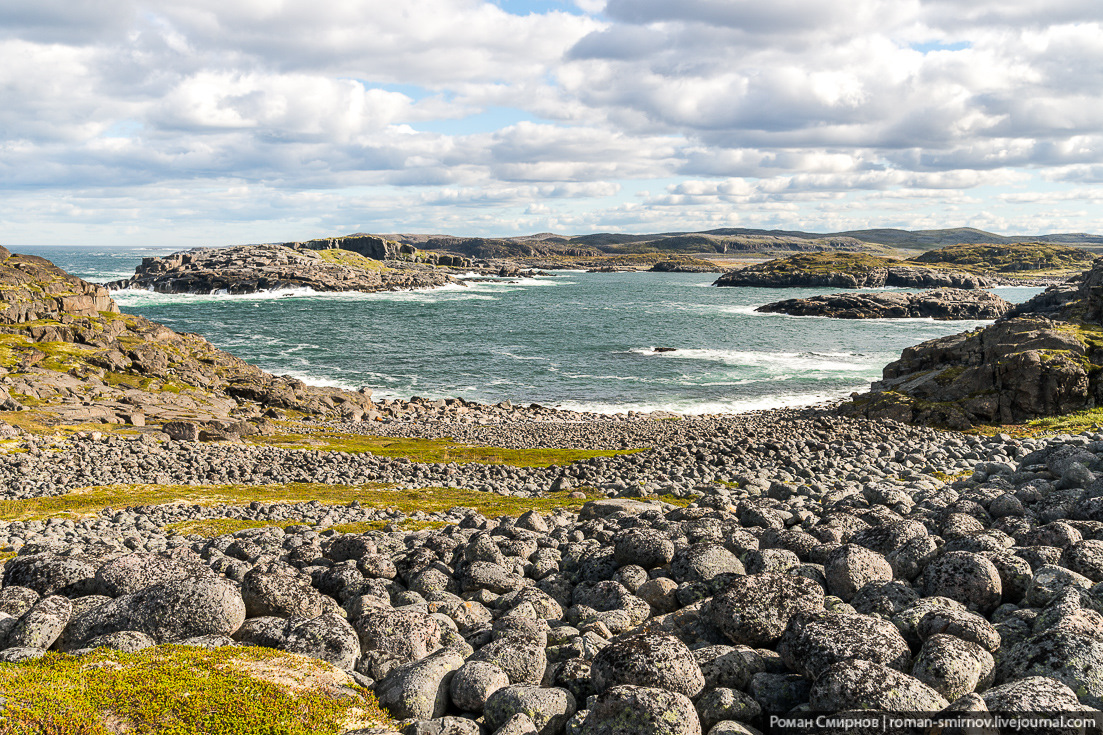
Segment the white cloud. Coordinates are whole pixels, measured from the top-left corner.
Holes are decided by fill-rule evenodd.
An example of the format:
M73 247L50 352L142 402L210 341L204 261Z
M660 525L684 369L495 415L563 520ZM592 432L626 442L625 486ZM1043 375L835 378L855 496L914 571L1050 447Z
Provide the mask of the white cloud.
M846 3L817 0L570 0L577 9L516 14L485 0L410 0L400 3L288 0L7 0L0 9L0 189L0 225L22 239L53 238L76 222L105 239L158 228L183 241L236 231L217 222L309 236L313 227L507 233L565 228L674 229L733 222L793 228L986 223L1013 231L1051 224L1061 229L1103 230L1099 198L1084 196L1085 186L1103 181L1103 6L1094 0L856 0Z

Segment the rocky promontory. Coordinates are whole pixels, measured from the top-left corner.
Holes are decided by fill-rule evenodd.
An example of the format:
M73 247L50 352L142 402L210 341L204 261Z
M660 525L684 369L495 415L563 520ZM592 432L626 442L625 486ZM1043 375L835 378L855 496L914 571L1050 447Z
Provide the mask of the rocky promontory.
M856 398L848 410L910 422L933 423L963 428L976 424L1017 423L1031 419L1093 408L1103 403L1103 265L1097 264L1079 277L1074 285L1052 287L1032 300L1011 309L1003 319L986 328L932 340L904 350L900 359L883 368L883 380L873 385L870 393Z
M430 258L419 259L411 247L406 253L396 244L367 236L281 245L260 245L198 249L162 257L144 258L131 278L109 283L106 287L112 290L139 288L165 293L205 293L224 292L232 294L295 288L308 288L318 291L355 291L368 292L436 287L457 281L437 266L464 268L471 263L467 259L436 253Z
M798 255L754 265L725 273L714 282L714 286L775 288L784 287L866 288L894 287L927 289L931 288L986 289L1001 284L994 278L960 271L906 264L902 261L862 254L840 253L815 253Z
M844 319L929 318L940 320L992 320L1003 316L1013 305L988 291L940 288L919 293L889 292L821 295L800 299L790 299L774 302L758 307L755 311L763 313L778 313L796 316L818 316Z

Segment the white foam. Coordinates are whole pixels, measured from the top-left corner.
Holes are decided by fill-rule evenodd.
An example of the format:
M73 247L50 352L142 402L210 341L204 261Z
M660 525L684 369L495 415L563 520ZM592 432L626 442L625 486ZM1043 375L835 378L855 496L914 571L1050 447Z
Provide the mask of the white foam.
M570 401L547 405L572 411L605 414L624 413L628 411L647 413L658 411L686 415L721 414L734 414L788 407L808 406L844 398L854 391L867 388L869 383L860 383L848 388L831 391L787 394L721 401L696 401L688 399L663 402L613 403Z
M676 349L671 352L655 352L654 347L630 349L629 353L664 359L684 359L714 362L732 366L763 368L788 374L812 371L825 372L869 371L870 367L884 365L883 356L863 353L817 352L774 352L708 349Z

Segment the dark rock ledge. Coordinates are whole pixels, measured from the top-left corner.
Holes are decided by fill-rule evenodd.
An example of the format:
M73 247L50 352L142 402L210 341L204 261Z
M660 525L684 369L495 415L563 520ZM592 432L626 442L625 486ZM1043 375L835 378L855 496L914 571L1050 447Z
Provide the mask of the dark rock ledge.
M987 291L941 288L919 293L887 292L871 293L835 294L777 301L760 307L755 310L764 313L778 313L797 316L821 316L846 319L909 318L931 318L941 320L992 320L1003 316L1013 305L998 296Z

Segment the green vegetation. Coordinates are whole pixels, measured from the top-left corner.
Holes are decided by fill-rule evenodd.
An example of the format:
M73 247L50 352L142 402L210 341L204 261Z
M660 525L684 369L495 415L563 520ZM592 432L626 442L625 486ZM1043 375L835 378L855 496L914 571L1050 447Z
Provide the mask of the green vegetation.
M1033 276L1043 274L1057 274L1083 271L1091 266L1096 256L1078 248L1048 243L1019 243L1007 245L962 243L929 251L912 259L913 263L937 265L972 271L994 272L1009 275L1020 275Z
M336 525L330 528L341 533L358 534L372 531L383 531L393 526L403 531L417 531L442 528L447 524L440 521L426 521L408 518L395 521L380 521L358 522Z
M749 267L747 272L782 273L801 272L810 274L847 273L864 273L872 269L905 265L904 261L861 253L837 252L818 252L816 253L803 253L783 258L775 259L759 265Z
M548 493L534 498L509 496L460 488L393 489L379 484L356 486L295 483L284 485L117 485L82 488L65 495L0 501L0 520L34 520L63 515L80 517L96 513L105 508L128 507L179 502L204 506L221 504L244 505L255 501L265 503L292 503L317 501L323 504L346 505L356 500L364 507L393 508L403 513L446 511L458 506L474 508L486 516L518 515L532 509L545 513L562 508L575 510L598 495L582 490L585 498L571 498L567 492ZM279 523L285 525L294 522L289 520Z
M514 449L459 444L447 439L395 438L322 431L317 433L305 434L290 433L277 435L250 437L250 443L289 448L307 448L355 453L366 453L386 457L404 457L412 461L430 463L469 463L496 464L527 467L559 466L594 457L606 457L643 451L639 449L630 450Z
M1088 430L1097 429L1103 425L1103 408L1094 408L1061 416L1047 417L1036 419L1027 423L1026 428L1036 434L1075 434Z
M390 270L380 261L375 260L354 252L341 249L325 249L313 251L301 251L315 254L321 260L367 271L380 273Z
M17 664L0 664L0 693L6 701L0 725L1 735L108 735L112 733L140 733L144 735L241 735L248 733L275 735L315 735L344 732L351 727L394 726L370 692L351 684L344 675L319 660L256 647L226 647L213 650L179 646L159 646L130 654L104 649L80 658L51 652L41 659Z
M242 530L269 527L283 527L300 523L301 522L293 519L278 521L260 521L232 518L214 518L210 519L200 519L167 524L162 528L166 533L182 535L197 535L208 538L235 533Z

